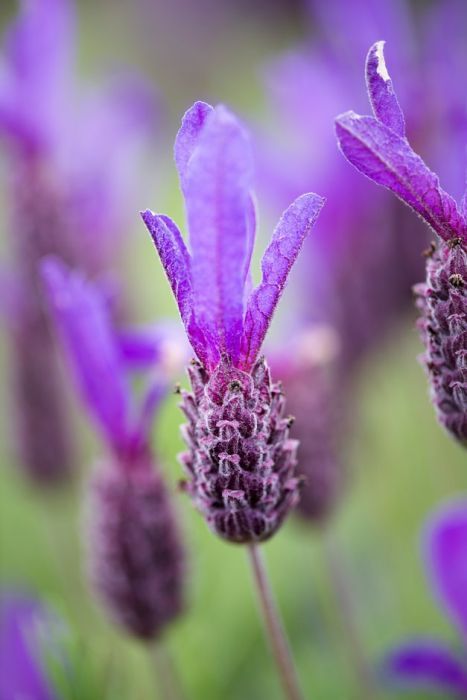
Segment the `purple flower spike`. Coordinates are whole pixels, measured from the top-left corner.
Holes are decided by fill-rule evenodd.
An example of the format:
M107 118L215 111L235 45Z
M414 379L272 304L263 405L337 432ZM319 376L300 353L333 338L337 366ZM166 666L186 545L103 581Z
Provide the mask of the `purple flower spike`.
M287 210L279 222L262 260L262 281L251 293L250 264L255 236L255 216L252 194L253 164L248 136L235 117L223 106L212 107L199 101L185 114L175 145L175 157L186 207L190 242L190 251L175 224L165 216L146 211L142 216L155 244L175 296L188 337L197 357L189 369L193 393L183 392L182 408L188 419L183 433L189 450L181 459L188 475L187 489L213 531L231 542L263 541L274 533L298 498L297 481L294 474L296 462L296 442L289 439L290 420L284 417L284 398L279 387L272 383L265 360L258 357L265 335L293 264L323 205L323 199L314 194L301 195Z
M426 349L424 361L430 381L432 398L440 423L463 444L467 442L467 223L464 206L459 207L453 198L442 189L438 178L413 151L404 135L404 120L383 58L383 43L379 42L370 49L367 61L367 81L370 99L375 117L361 116L349 111L336 119L336 131L341 151L357 169L375 182L388 188L425 220L440 239L429 255L426 283L415 288L421 313L420 330Z
M129 333L123 335L113 327L108 306L101 290L56 260L50 259L43 263L43 275L55 324L72 371L83 399L104 437L108 453L90 486L90 522L87 540L92 583L109 614L131 634L144 640L156 638L168 622L174 619L183 608L184 554L172 503L151 451L150 431L154 415L166 393L166 377L156 376L148 386L139 405L135 402L131 391L128 370L135 367L141 368L140 350L144 349L144 357L157 358L152 369L165 375L163 332L153 333L154 347L149 348L149 335L139 338ZM132 353L138 354L136 364Z
M0 137L6 158L5 183L8 223L9 276L12 280L12 292L7 315L14 427L19 465L36 485L52 487L70 478L76 463L70 417L56 350L45 310L39 270L43 256L54 255L94 276L108 270L115 262L117 249L116 241L125 231L125 217L131 210L131 186L136 184L133 165L155 121L155 103L153 91L141 78L134 75L117 76L110 86L99 86L97 98L75 85L73 66L75 16L72 0L21 0L17 14L7 28L3 38L0 64Z
M413 687L420 687L446 693L455 698L467 698L467 500L463 498L448 503L437 511L429 520L425 529L424 552L428 572L434 591L460 632L464 647L462 654L457 654L444 644L428 640L419 640L401 645L388 655L384 663L385 674L391 681L395 680Z

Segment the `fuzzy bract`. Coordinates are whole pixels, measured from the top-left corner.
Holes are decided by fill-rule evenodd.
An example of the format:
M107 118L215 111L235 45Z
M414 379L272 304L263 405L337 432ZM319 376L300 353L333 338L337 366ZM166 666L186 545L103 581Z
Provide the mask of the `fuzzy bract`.
M388 188L425 220L439 239L435 253L429 258L426 286L418 286L416 290L422 315L420 326L426 347L425 364L430 380L432 395L440 422L462 443L467 442L467 367L466 363L467 341L467 310L466 279L467 222L465 200L459 205L441 186L438 178L412 149L405 136L402 113L384 62L382 41L370 48L367 61L367 84L375 116L361 116L349 111L336 119L336 131L341 151L357 169L375 182Z
M175 158L185 202L190 241L190 251L174 222L165 216L146 211L141 215L153 239L173 291L190 342L198 358L189 370L193 392L183 395L182 406L189 420L184 433L189 452L182 457L188 476L187 490L215 532L234 543L264 540L274 533L297 498L295 443L288 438L289 421L284 417L284 399L278 387L272 383L266 363L258 356L268 328L292 266L323 205L323 199L314 194L304 194L292 203L280 219L262 261L262 279L257 287L252 288L250 264L254 244L256 220L252 194L253 164L248 136L236 118L224 107L198 102L185 114L175 144Z

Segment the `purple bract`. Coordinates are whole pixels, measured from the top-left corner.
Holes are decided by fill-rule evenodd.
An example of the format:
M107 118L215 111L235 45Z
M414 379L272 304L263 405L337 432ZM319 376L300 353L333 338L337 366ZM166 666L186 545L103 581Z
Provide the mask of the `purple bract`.
M189 340L198 358L190 371L193 393L183 395L183 407L190 420L184 435L190 452L183 459L189 478L188 489L212 528L225 539L236 542L259 541L272 535L297 499L297 483L294 477L295 445L288 437L289 421L283 416L284 400L278 387L272 383L265 361L258 355L290 270L323 205L323 199L314 194L303 194L283 213L263 258L261 283L253 290L250 273L250 262L254 244L256 219L252 195L253 167L251 149L246 133L235 117L224 107L198 102L185 114L175 145L175 159L185 200L191 248L189 252L175 223L165 216L146 211L142 215L153 239L177 301Z
M467 441L467 285L466 266L467 236L466 197L459 206L454 199L441 188L438 178L412 149L406 139L404 118L385 64L383 54L383 41L370 48L367 61L367 81L371 103L375 116L361 116L349 111L336 119L337 135L342 152L361 173L392 191L426 221L439 238L429 261L426 285L417 287L418 305L422 313L421 330L426 347L425 364L430 381L433 399L440 423L463 444Z
M150 431L154 415L166 393L166 378L160 375L164 365L160 350L161 334L155 334L153 351L149 352L149 338L146 332L141 335L141 345L138 349L138 334L120 333L113 328L107 301L99 288L86 281L80 273L70 271L59 261L51 259L43 264L43 274L54 320L72 371L85 403L103 435L108 452L91 483L88 544L92 583L109 612L130 634L143 639L153 639L183 609L184 555L173 505L152 453L150 443ZM156 374L148 385L140 402L135 401L131 391L128 367L141 365L142 356L158 359L153 368Z
M384 666L388 680L398 681L415 688L425 688L443 693L443 697L467 698L467 500L463 498L449 503L442 507L432 516L427 524L424 543L424 550L427 568L434 592L443 607L458 629L464 646L463 653L459 654L445 644L429 639L425 640L421 639L404 644L397 648L386 658Z

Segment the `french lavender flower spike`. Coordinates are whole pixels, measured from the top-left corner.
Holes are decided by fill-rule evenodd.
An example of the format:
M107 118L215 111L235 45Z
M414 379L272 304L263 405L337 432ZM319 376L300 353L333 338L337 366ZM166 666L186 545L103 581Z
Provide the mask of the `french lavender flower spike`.
M185 565L184 552L172 503L151 448L150 435L155 413L166 395L168 383L160 340L162 335L154 336L160 347L152 350L152 356L157 358L150 370L156 373L156 379L147 383L142 400L137 402L131 390L129 371L135 367L134 357L128 362L128 333L122 353L122 333L114 328L109 308L101 288L55 259L47 259L41 267L53 318L67 359L84 403L101 432L107 449L98 466L89 488L88 507L86 523L91 581L108 614L131 635L146 642L158 640L167 625L182 612ZM134 336L131 351L138 350L136 366L141 371L141 358ZM144 356L148 356L148 335L143 338Z
M212 530L226 541L248 544L253 569L267 626L287 698L300 698L300 693L285 637L270 595L264 569L256 545L274 534L298 499L298 480L295 472L297 443L289 437L290 419L285 416L285 400L280 387L272 382L266 360L258 355L268 327L292 266L323 205L323 199L313 194L302 195L288 208L279 222L262 262L263 277L258 287L251 292L250 264L255 234L255 214L252 196L253 160L248 135L234 115L224 106L211 107L199 101L185 114L175 147L175 156L186 207L190 246L188 250L176 225L164 216L145 211L142 217L152 237L176 299L188 338L197 357L188 368L192 392L182 392L182 409L188 420L182 431L188 450L180 458L187 475L186 490Z
M463 648L460 653L443 642L431 639L418 639L401 644L388 654L384 661L383 668L384 675L390 684L395 682L414 688L421 688L441 692L452 698L467 697L467 499L463 497L449 501L431 515L424 529L423 550L428 575L435 595L459 631Z
M403 134L401 112L384 62L382 42L370 48L367 64L367 84L376 117L360 116L350 111L336 118L336 131L339 145L344 155L355 168L375 182L391 190L425 220L440 239L428 254L426 283L415 286L417 305L421 313L419 328L426 348L424 362L430 381L432 398L439 421L462 445L467 443L467 224L464 202L459 208L453 198L442 189L438 178L414 152Z

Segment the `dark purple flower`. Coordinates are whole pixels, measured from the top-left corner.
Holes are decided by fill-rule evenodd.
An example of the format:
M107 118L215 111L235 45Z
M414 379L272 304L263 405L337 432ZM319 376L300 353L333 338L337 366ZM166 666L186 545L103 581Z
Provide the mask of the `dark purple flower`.
M183 606L184 555L173 506L151 450L150 431L154 415L166 393L165 378L157 375L157 369L164 366L161 360L154 365L156 374L149 383L140 401L136 402L130 387L128 369L129 335L125 335L124 352L120 345L121 335L113 327L108 306L99 288L86 281L80 273L71 272L56 259L44 262L43 274L56 326L81 394L103 437L108 450L91 484L88 544L92 583L109 612L130 633L142 639L156 638L165 625L176 617ZM137 336L133 336L132 353L141 358L137 350ZM142 347L149 348L147 335L142 336ZM160 349L154 348L153 356L160 355Z
M424 360L431 386L431 393L440 423L463 444L467 439L467 227L465 198L459 206L454 199L441 188L438 178L413 151L406 138L404 118L384 62L382 41L370 48L367 61L367 82L371 102L375 116L361 116L349 111L336 119L337 135L342 152L359 171L377 183L391 190L427 222L438 238L429 259L426 284L415 288L422 316L420 326L426 350Z
M182 458L188 477L187 489L212 529L221 536L233 542L262 541L273 534L298 498L297 481L294 475L296 443L289 439L289 419L284 417L284 397L279 386L272 383L267 365L259 352L289 272L323 204L323 200L315 194L303 194L285 212L279 222L262 260L262 282L252 290L250 264L255 235L255 215L251 192L253 175L252 155L248 138L235 117L223 106L213 107L198 101L185 115L175 143L175 157L185 201L191 248L189 252L177 227L168 217L145 211L143 218L152 236L177 301L189 340L197 356L189 369L193 393L183 393L182 407L189 421L183 433L189 450Z
M37 483L51 484L68 477L74 461L74 449L71 443L67 408L53 340L45 311L39 273L39 262L44 255L53 254L94 274L101 272L115 257L117 237L125 229L126 197L133 179L132 164L154 114L153 99L149 89L139 78L126 76L95 95L80 95L73 82L74 15L69 0L38 0L34 2L22 1L20 13L8 27L4 37L2 69L0 73L0 136L6 157L9 248L7 319L9 330L11 376L19 460L29 476Z
M439 509L430 519L426 528L424 543L424 551L428 573L434 593L442 606L458 629L464 646L462 653L457 653L445 644L431 640L418 640L397 647L385 660L384 669L388 679L399 681L411 687L437 691L455 698L467 698L467 499L460 499L451 502Z
M15 700L21 698L30 698L36 700L53 700L57 697L46 674L44 657L51 640L51 632L54 622L51 617L37 601L18 594L2 594L0 596L0 700Z

